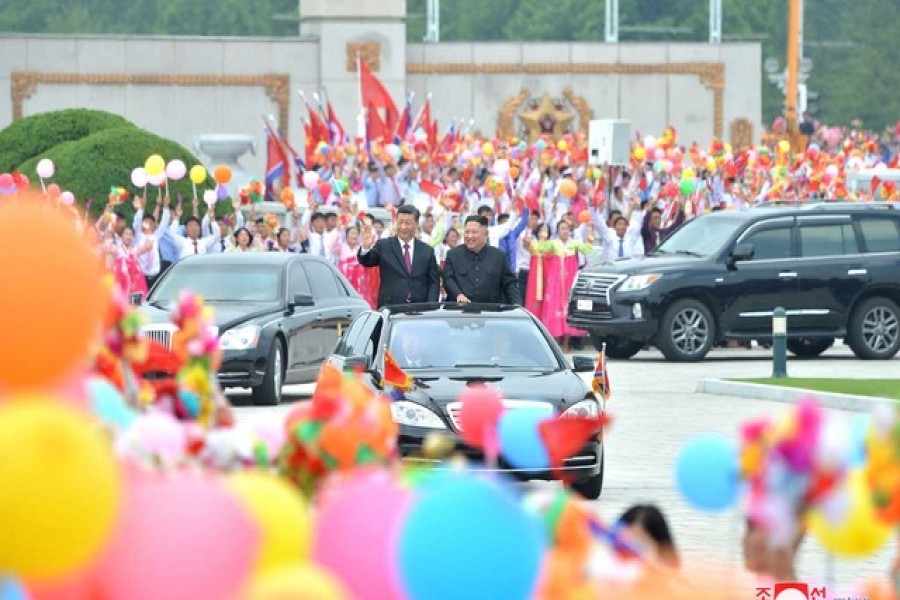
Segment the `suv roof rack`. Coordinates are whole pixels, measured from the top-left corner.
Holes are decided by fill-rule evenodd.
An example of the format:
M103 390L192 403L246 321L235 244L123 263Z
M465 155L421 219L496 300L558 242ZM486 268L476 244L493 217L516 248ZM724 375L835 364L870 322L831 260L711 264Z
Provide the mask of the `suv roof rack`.
M822 199L815 200L795 201L776 200L770 201L766 201L756 204L753 208L787 207L802 210L838 210L850 208L857 209L880 210L900 210L900 203L895 202L877 201L830 200Z
M503 312L515 310L522 307L514 304L484 303L474 303L462 304L454 302L427 302L425 303L413 303L384 306L384 310L391 314L397 314L418 313L443 309L443 310L475 313L480 312Z

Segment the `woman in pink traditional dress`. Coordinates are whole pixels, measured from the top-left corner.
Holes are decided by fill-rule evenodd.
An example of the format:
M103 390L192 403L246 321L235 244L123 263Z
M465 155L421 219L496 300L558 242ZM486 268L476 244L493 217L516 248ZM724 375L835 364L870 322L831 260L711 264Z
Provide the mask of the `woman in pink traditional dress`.
M370 282L370 270L358 263L357 254L359 247L359 227L351 226L346 229L346 241L342 243L338 237L334 251L337 257L339 270L348 280L353 287L370 305L373 309L377 307L377 296L373 296L373 289Z
M114 272L120 288L128 295L140 292L145 297L148 291L146 279L140 267L138 257L152 250L153 246L152 240L148 239L140 246L135 246L135 232L131 226L126 226L118 243L118 250L114 266Z
M559 340L565 350L568 346L568 338L585 336L585 332L572 328L566 324L568 295L578 271L578 252L586 254L590 251L590 246L576 241L570 237L570 227L567 221L561 221L558 225L558 239L549 239L550 231L546 224L539 225L534 234L536 239L532 242L530 250L532 256L526 300L526 308L539 318L553 337Z

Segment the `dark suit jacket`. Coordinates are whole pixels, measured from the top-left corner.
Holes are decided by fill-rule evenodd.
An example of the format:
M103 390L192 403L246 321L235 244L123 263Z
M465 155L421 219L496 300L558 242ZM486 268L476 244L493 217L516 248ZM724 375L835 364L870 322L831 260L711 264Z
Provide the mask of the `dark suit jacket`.
M470 251L462 244L448 251L444 266L443 277L448 301L455 302L458 295L462 293L473 303L491 303L522 304L517 278L511 269L506 253L497 248L487 245L476 255Z
M408 295L411 302L438 302L440 288L438 267L432 247L417 239L413 240L413 261L411 274L407 272L403 258L402 245L397 236L378 240L367 253L363 253L361 247L357 255L359 264L368 267L379 266L380 277L381 281L378 300L379 307L389 305L406 303Z

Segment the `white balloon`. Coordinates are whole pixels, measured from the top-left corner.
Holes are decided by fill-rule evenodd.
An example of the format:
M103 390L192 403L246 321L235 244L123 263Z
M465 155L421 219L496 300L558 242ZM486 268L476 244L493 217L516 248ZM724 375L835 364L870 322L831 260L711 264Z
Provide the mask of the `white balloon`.
M506 159L499 159L494 162L493 167L493 174L498 177L502 178L506 177L509 172L510 168L510 162Z
M215 190L207 189L203 195L203 199L207 204L211 206L215 204L217 200L217 195Z
M166 181L166 176L165 172L154 175L147 175L147 182L155 186L161 186L164 181Z
M145 169L142 167L137 167L132 171L131 176L131 181L134 186L138 188L142 188L146 186L148 182L148 178Z
M36 167L36 171L38 175L41 179L48 179L52 177L55 173L55 166L52 160L46 158L40 160Z

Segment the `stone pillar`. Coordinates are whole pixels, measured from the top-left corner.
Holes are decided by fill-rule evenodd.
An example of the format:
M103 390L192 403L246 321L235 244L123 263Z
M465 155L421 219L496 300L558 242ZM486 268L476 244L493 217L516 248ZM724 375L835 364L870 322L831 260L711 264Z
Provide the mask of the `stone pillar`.
M380 80L387 86L400 110L406 94L406 0L300 0L300 36L306 38L316 38L319 42L318 69L321 87L325 89L348 135L356 136L356 119L360 109L358 82L355 60L356 51L360 54ZM312 93L320 90L303 90L312 102Z

